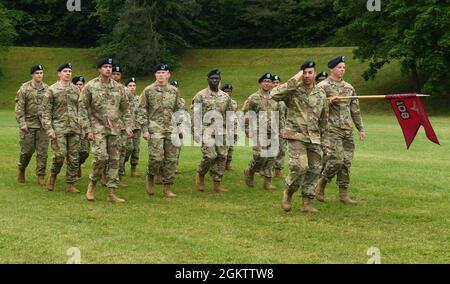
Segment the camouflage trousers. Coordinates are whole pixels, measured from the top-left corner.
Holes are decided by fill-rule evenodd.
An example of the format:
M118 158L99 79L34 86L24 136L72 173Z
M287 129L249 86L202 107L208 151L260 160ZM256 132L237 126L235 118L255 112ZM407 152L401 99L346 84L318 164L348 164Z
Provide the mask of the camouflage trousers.
M172 143L171 135L152 134L148 142L148 156L149 154L148 163L147 176L156 176L162 174L163 184L173 184L175 179L175 174L177 166L178 155L179 151L177 147Z
M30 129L26 132L20 131L20 153L19 158L18 167L21 171L25 171L25 170L29 164L34 153L36 150L36 157L37 163L36 172L37 176L46 176L46 168L48 153L48 148L49 140L48 136L44 130L40 129Z
M92 145L92 152L94 156L90 180L96 183L101 177L106 168L107 188L117 188L119 179L118 173L119 167L120 156L121 142L121 137L115 135L95 134L94 142L93 140Z
M130 161L131 166L137 166L139 161L140 149L141 130L134 130L133 133L133 138L129 139L128 138L127 147L127 152L125 160L125 163L129 161Z
M90 150L90 143L88 139L81 139L80 143L79 158L79 164L81 165L85 163L89 156Z
M271 178L273 177L273 170L275 163L276 156L278 152L278 146L273 156L272 154L272 147L274 147L277 145L272 145L268 140L269 144L266 146L253 146L253 158L249 164L249 169L254 172L258 172L262 171L264 177ZM261 154L264 150L267 154Z
M227 155L228 150L229 146L224 145L220 146L215 145L211 146L203 144L201 148L202 156L202 160L198 168L198 175L205 176L209 172L212 179L216 182L221 182L225 171ZM225 135L222 141L226 141Z
M128 138L127 132L123 130L119 138L120 140L120 151L119 170L119 177L121 177L125 175L125 164L127 153L128 152L132 150L133 144L132 138Z
M231 162L233 158L234 148L234 146L229 146L228 149L227 158L227 162ZM238 136L236 134L234 137L234 144L236 144L238 140Z
M354 141L353 130L348 130L333 128L328 131L329 146L326 159L327 161L322 172L322 177L329 182L337 175L337 179L336 182L338 187L346 189L349 187L350 179L350 171L351 165L354 155L355 146Z
M80 134L65 134L59 135L58 133L56 139L51 140L51 144L53 152L53 155L51 173L53 175L58 175L61 171L65 160L67 160L66 179L66 183L75 183L78 177L77 177L79 166Z
M322 163L322 151L320 145L294 140L288 140L289 173L286 179L286 189L293 194L301 187L302 189L302 196L312 199L315 197L315 189L320 175Z
M284 166L285 157L288 145L288 141L287 140L280 137L280 139L279 152L277 158L276 156L274 168L278 170L283 170Z

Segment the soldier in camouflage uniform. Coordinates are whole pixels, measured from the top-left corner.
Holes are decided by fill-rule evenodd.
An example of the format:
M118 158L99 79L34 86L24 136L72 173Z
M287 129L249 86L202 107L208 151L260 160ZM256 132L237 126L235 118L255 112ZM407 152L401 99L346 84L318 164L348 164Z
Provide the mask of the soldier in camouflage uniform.
M79 120L79 101L80 91L71 81L72 71L72 67L71 63L64 63L58 69L58 75L60 80L48 88L43 100L42 113L42 124L50 139L53 152L53 159L51 173L47 182L47 190L52 192L55 188L55 184L57 176L60 172L66 158L67 160L66 179L67 187L67 191L73 193L77 193L81 192L75 186L75 182L77 181L79 165L79 155L81 128Z
M359 132L360 139L364 141L366 137L358 100L340 100L336 98L339 96L356 96L355 90L353 86L343 80L345 72L345 57L339 56L329 62L328 66L331 72L330 77L318 84L325 92L330 101L329 106L329 143L326 148L327 161L325 165L316 189L316 198L320 201L324 202L325 188L327 183L337 174L337 184L340 194L340 201L345 204L356 204L357 202L351 199L348 195L348 189L350 181L350 170L355 148L353 132L353 126L354 124Z
M118 186L118 174L120 158L121 136L121 132L124 124L129 127L132 124L131 115L124 87L111 78L113 62L111 58L106 58L99 61L97 64L100 76L87 83L80 97L80 108L82 123L85 133L88 133L88 137L92 142L92 150L94 157L90 181L86 195L88 201L95 201L95 189L97 181L101 178L103 171L107 166L107 185L109 193L107 200L112 203L122 203L126 200L117 197L115 191ZM127 134L130 139L133 135L132 130L127 126Z
M192 101L191 109L193 122L194 138L197 143L203 142L201 150L203 156L197 172L196 183L197 191L204 192L205 188L204 178L209 171L214 184L213 192L222 193L227 191L221 184L222 179L225 171L228 147L226 142L226 111L232 111L232 105L230 96L224 92L220 90L221 73L219 69L214 69L207 74L208 88L202 90L196 94ZM201 106L202 121L207 117L213 113L220 114L224 124L213 130L210 128L219 122L213 122L200 124L197 120L196 114L198 106ZM203 136L211 136L206 138L214 141L203 140ZM211 131L210 135L204 131ZM204 126L201 129L200 125Z
M127 127L126 125L122 124L121 139L120 161L119 172L119 187L126 187L126 184L124 183L123 178L125 175L125 163L127 152L132 151L132 146L133 144L132 139L129 139L126 131ZM119 83L124 91L126 101L127 100L129 107L132 121L135 121L133 108L134 102L134 97L123 84L121 84L122 73L122 69L119 65L114 65L112 71L112 79Z
M36 173L38 177L38 184L44 187L45 183L46 169L49 139L41 124L41 111L40 107L45 93L49 87L43 81L44 72L42 65L34 65L31 69L32 80L25 83L21 86L17 93L15 101L15 111L16 119L20 127L20 154L19 158L17 180L21 183L25 183L25 171L31 159L34 152L36 151L37 163Z
M286 211L290 211L292 207L292 195L301 187L302 189L303 205L300 211L311 213L318 213L318 210L314 208L311 204L314 197L314 190L320 175L322 160L322 156L321 145L326 143L326 139L328 116L328 111L326 97L322 89L316 86L315 81L315 63L312 61L307 61L301 67L301 71L292 78L286 83L274 89L271 93L275 101L284 101L287 107L287 119L286 126L282 133L283 137L288 140L289 174L286 180L286 184L282 202L282 208Z
M259 80L260 90L253 94L245 101L242 109L245 114L249 111L254 111L259 116L261 116L263 112L267 112L267 116L266 125L258 125L255 133L260 133L260 128L267 130L268 137L271 137L272 133L271 120L272 112L276 111L279 112L279 104L273 100L270 94L272 87L273 76L269 73L265 73ZM254 176L255 172L261 171L264 178L264 189L269 190L275 189L272 183L273 171L276 156L278 152L278 144L277 147L277 151L274 156L264 157L260 154L264 150L268 150L272 147L270 138L267 138L268 142L266 146L261 146L261 141L257 140L257 145L253 146L253 158L245 172L246 184L250 187L254 187ZM249 130L249 119L246 119L245 131L247 136L250 137ZM278 133L278 129L276 129L276 133ZM258 116L258 122L260 119Z
M181 152L181 150L182 146L181 146L176 149L178 149L177 158L177 167L176 174L178 174L180 173L179 168L179 163ZM170 84L176 88L179 89L179 83L177 80L173 80ZM179 135L179 136L182 141L184 137L184 133L180 132ZM160 179L160 184L162 184L162 177L160 174L157 178L157 180ZM181 99L183 104L186 105L184 98L179 97Z
M282 174L284 167L285 156L288 144L286 139L282 138L280 134L280 136L279 151L278 155L275 160L275 166L274 164L275 173L275 177L279 178L283 178L283 174ZM282 101L279 102L280 114L279 112L280 120L280 133L284 129L287 117L287 111L285 103ZM279 76L275 75L273 77L273 88L275 88L282 84L281 79Z
M225 170L230 171L232 170L231 165L234 150L234 146L229 146L228 151L226 165ZM222 88L222 90L230 96L230 99L232 96L233 90L233 86L230 84L225 84ZM236 144L238 140L238 126L239 125L235 124L234 133L234 144ZM232 99L231 99L232 109L234 112L238 111L238 105L236 101Z
M156 81L144 89L140 96L139 101L140 112L142 116L143 128L143 138L148 141L148 151L149 155L146 185L148 195L154 195L154 178L161 170L163 180L164 188L163 192L165 197L173 198L177 196L169 189L174 182L177 160L177 146L173 140L173 134L178 137L178 133L174 133L176 125L172 120L173 114L179 111L185 111L185 106L180 98L179 90L168 83L170 76L170 67L166 64L158 64L155 68L155 75Z
M82 170L81 168L84 163L85 163L89 156L90 150L90 144L86 133L82 133L81 136L79 155L79 163L78 178L81 178L82 174ZM72 83L78 87L81 93L84 87L85 83L85 78L82 76L77 76L72 79Z
M132 77L127 82L125 85L128 90L133 96L133 100L131 104L134 113L133 118L134 118L133 131L134 135L132 139L128 139L127 152L125 163L130 161L131 166L130 177L136 177L137 175L136 171L139 160L140 151L140 147L141 131L142 125L139 121L139 97L136 93L136 86L137 88L136 78Z

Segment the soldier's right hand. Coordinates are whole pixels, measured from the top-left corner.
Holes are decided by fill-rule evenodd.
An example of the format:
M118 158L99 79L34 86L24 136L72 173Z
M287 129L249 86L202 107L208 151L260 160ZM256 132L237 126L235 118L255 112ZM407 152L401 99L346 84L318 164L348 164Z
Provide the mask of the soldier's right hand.
M95 137L94 134L95 133L88 133L87 135L87 139L91 141L93 141Z
M148 141L150 137L150 136L149 132L144 132L143 135L144 140Z
M56 138L56 134L55 131L51 131L48 133L48 137L53 140L57 139Z
M28 127L25 123L20 129L22 131L26 133L28 132Z

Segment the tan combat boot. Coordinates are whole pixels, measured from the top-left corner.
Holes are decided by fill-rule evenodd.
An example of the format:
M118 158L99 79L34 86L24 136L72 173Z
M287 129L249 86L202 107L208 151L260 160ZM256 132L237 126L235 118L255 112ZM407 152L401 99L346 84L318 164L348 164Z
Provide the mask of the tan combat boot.
M287 212L291 211L292 207L292 194L288 191L290 190L285 189L283 194L282 205L282 209Z
M301 209L301 212L311 213L312 214L318 214L319 212L318 210L314 208L311 204L312 203L312 199L305 197L303 197L303 205Z
M165 184L164 187L163 192L165 197L172 198L178 196L170 190L170 186L169 184Z
M72 193L80 193L80 191L75 187L74 183L67 183L67 192Z
M25 183L25 172L24 170L20 170L19 168L17 175L17 181L20 183Z
M38 176L37 181L38 185L43 186L47 185L46 184L45 176Z
M315 196L317 200L321 202L325 202L325 188L327 184L327 182L322 176L319 180L315 190Z
M202 176L199 174L197 174L196 181L196 187L198 191L203 192L205 191L205 189L204 176Z
M155 183L159 185L163 184L162 175L157 175L156 180L156 182Z
M214 189L213 187L214 192L219 193L223 193L229 191L227 190L221 186L220 182L218 182L214 181Z
M116 189L114 188L108 188L109 193L108 194L107 201L111 203L124 203L125 201L125 200L120 198L116 196Z
M96 182L90 181L86 195L86 199L89 201L95 201L95 194Z
M348 195L348 189L344 188L340 188L339 190L340 194L340 200L343 204L350 205L354 205L358 204L358 202L351 199Z
M131 174L130 172L131 177L137 177L136 168L136 166L131 166Z
M119 180L118 186L122 188L126 187L128 186L124 183L123 176L121 176L120 175Z
M255 172L254 172L249 168L244 171L245 179L246 183L248 187L253 188L254 186L254 176Z
M283 175L282 170L278 169L275 169L275 177L278 178L283 178Z
M225 170L227 171L231 171L232 170L231 165L231 161L227 161L226 164Z
M50 191L54 191L55 188L56 176L57 175L51 174L48 179L47 182L47 190Z
M151 196L154 195L154 177L152 176L147 176L146 181L146 188L147 194Z
M273 186L272 182L272 178L268 177L265 177L264 185L264 189L267 190L275 190L276 188L277 187Z

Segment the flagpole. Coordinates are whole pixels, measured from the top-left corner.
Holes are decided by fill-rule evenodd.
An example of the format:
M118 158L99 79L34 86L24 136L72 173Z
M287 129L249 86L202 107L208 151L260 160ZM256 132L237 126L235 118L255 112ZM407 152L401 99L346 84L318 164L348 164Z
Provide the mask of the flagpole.
M340 100L363 99L384 99L388 98L389 95L369 95L367 96L338 96L333 98ZM412 96L408 94L400 94L396 95L392 95L392 96L396 96L400 99L403 95L405 98L410 97ZM415 94L416 97L430 97L430 95L424 94ZM330 97L327 99L331 100L333 97Z

